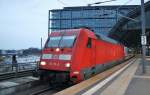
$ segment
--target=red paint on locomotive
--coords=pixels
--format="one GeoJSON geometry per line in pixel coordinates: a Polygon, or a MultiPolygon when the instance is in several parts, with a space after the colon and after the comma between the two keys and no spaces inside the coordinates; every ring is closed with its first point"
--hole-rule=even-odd
{"type": "Polygon", "coordinates": [[[107,41],[104,39],[99,38],[91,31],[87,29],[81,28],[82,29],[77,29],[63,30],[55,32],[53,32],[50,34],[48,39],[42,52],[41,63],[39,67],[40,67],[40,70],[53,71],[68,72],[69,74],[69,78],[72,79],[76,79],[77,82],[79,82],[85,79],[86,76],[89,77],[94,73],[100,72],[99,71],[100,67],[111,63],[114,62],[122,60],[125,56],[124,50],[124,46],[118,43],[114,43],[107,41]],[[64,41],[70,40],[71,46],[63,46],[62,42],[63,43],[67,45],[67,43],[61,41],[65,40],[64,41]],[[52,46],[58,38],[58,45],[56,45],[52,46]],[[56,40],[50,42],[51,39],[56,40]],[[88,73],[91,73],[91,75],[86,74],[88,73]]]}

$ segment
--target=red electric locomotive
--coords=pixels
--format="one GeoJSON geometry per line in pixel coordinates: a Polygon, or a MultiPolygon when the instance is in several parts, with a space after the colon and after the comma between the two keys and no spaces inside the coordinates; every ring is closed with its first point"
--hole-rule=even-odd
{"type": "Polygon", "coordinates": [[[40,66],[39,64],[40,74],[40,78],[43,79],[47,78],[51,81],[59,81],[63,82],[68,81],[79,82],[83,80],[91,77],[91,76],[103,71],[103,70],[116,64],[120,61],[124,59],[125,55],[124,48],[124,46],[109,38],[101,35],[95,35],[93,32],[88,29],[82,28],[78,29],[75,29],[63,30],[55,32],[52,32],[49,36],[44,48],[42,51],[42,56],[40,60],[40,66]]]}

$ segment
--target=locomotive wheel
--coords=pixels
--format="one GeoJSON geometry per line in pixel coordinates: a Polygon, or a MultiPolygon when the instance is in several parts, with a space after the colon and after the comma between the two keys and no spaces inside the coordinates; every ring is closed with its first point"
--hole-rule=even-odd
{"type": "Polygon", "coordinates": [[[44,81],[44,75],[40,75],[40,81],[44,81]]]}
{"type": "Polygon", "coordinates": [[[49,77],[48,79],[47,73],[41,73],[40,76],[40,81],[48,81],[49,77]]]}
{"type": "Polygon", "coordinates": [[[40,81],[47,81],[48,78],[44,75],[40,75],[40,81]]]}

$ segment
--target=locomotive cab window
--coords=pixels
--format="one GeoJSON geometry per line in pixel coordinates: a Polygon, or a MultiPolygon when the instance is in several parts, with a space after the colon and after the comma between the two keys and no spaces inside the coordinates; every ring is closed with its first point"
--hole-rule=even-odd
{"type": "Polygon", "coordinates": [[[59,36],[49,37],[48,40],[46,47],[47,48],[56,47],[60,47],[64,48],[65,47],[69,47],[67,48],[73,47],[76,37],[77,36],[73,35],[71,36],[59,36]]]}
{"type": "Polygon", "coordinates": [[[63,36],[63,37],[60,43],[61,43],[60,46],[61,47],[73,47],[76,37],[75,35],[71,36],[63,36]]]}
{"type": "Polygon", "coordinates": [[[86,48],[91,48],[92,44],[91,43],[91,38],[88,38],[88,41],[86,46],[88,47],[86,48]]]}

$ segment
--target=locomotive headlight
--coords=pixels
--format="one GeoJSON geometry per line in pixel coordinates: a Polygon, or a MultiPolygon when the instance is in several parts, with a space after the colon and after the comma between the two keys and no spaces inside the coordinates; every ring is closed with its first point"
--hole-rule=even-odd
{"type": "Polygon", "coordinates": [[[56,48],[56,52],[59,52],[61,50],[58,48],[56,48]]]}
{"type": "Polygon", "coordinates": [[[70,63],[66,63],[65,66],[66,67],[70,67],[70,63]]]}
{"type": "Polygon", "coordinates": [[[46,62],[42,61],[41,60],[40,65],[44,65],[42,66],[46,65],[46,62]]]}

